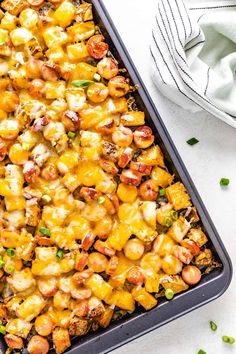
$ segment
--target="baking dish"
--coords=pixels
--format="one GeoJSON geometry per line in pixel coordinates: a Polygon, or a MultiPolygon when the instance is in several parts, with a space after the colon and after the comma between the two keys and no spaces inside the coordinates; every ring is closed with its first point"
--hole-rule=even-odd
{"type": "MultiPolygon", "coordinates": [[[[82,353],[100,353],[107,352],[125,343],[186,313],[214,299],[222,294],[227,288],[230,282],[232,271],[231,263],[226,251],[194,186],[177,151],[172,142],[164,125],[151,100],[110,18],[102,1],[93,0],[95,21],[100,28],[110,46],[111,51],[119,62],[121,66],[127,68],[130,78],[134,85],[138,85],[139,89],[134,94],[135,99],[139,108],[145,112],[147,121],[155,133],[157,141],[165,154],[169,170],[174,173],[184,183],[201,218],[203,227],[212,243],[212,248],[223,266],[204,276],[200,284],[187,292],[176,296],[172,302],[168,302],[161,300],[158,307],[149,312],[145,312],[139,309],[131,315],[126,317],[119,321],[114,322],[105,330],[100,330],[95,333],[90,333],[86,337],[76,338],[72,341],[72,345],[68,352],[75,353],[78,351],[82,353]]],[[[5,352],[4,348],[2,343],[2,352],[5,352]]]]}

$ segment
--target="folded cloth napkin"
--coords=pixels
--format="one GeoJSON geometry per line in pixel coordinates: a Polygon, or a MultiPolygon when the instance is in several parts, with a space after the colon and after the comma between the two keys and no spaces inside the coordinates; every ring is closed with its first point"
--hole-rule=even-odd
{"type": "Polygon", "coordinates": [[[193,112],[206,110],[236,129],[236,0],[232,1],[224,0],[218,1],[212,0],[207,2],[202,0],[198,2],[178,0],[159,0],[157,4],[157,11],[152,36],[151,51],[155,84],[161,92],[179,105],[193,112]]]}

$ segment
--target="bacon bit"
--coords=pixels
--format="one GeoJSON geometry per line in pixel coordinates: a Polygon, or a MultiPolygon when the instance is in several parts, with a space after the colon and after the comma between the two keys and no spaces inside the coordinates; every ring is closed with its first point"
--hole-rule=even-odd
{"type": "Polygon", "coordinates": [[[54,243],[49,237],[36,235],[34,238],[37,244],[42,247],[45,246],[53,246],[54,244],[54,243]]]}
{"type": "Polygon", "coordinates": [[[45,116],[41,118],[37,118],[34,122],[33,127],[32,125],[32,130],[33,132],[37,132],[42,131],[44,127],[48,125],[50,121],[49,117],[45,115],[45,116]]]}
{"type": "Polygon", "coordinates": [[[118,166],[121,168],[125,168],[131,160],[133,155],[133,151],[132,148],[128,147],[124,149],[118,161],[118,166]]]}
{"type": "Polygon", "coordinates": [[[42,169],[41,174],[41,175],[45,180],[49,181],[53,181],[57,179],[58,177],[58,172],[57,168],[54,163],[50,163],[42,169]]]}
{"type": "Polygon", "coordinates": [[[80,191],[79,196],[85,200],[87,202],[94,201],[92,200],[97,200],[98,198],[101,194],[102,193],[97,192],[94,188],[84,187],[82,187],[80,191]]]}
{"type": "Polygon", "coordinates": [[[138,186],[140,184],[142,176],[140,173],[135,172],[135,173],[129,169],[127,170],[123,170],[121,175],[120,178],[121,182],[125,184],[130,185],[138,186]]]}
{"type": "Polygon", "coordinates": [[[152,167],[153,166],[149,165],[139,162],[131,161],[130,168],[133,172],[138,172],[148,176],[151,174],[152,167]]]}
{"type": "Polygon", "coordinates": [[[27,183],[31,183],[30,184],[35,182],[40,173],[40,170],[38,166],[32,161],[27,161],[24,165],[23,170],[23,174],[25,179],[27,183]]]}
{"type": "Polygon", "coordinates": [[[115,255],[115,250],[109,246],[108,245],[107,243],[100,240],[97,240],[94,245],[94,248],[99,252],[103,254],[111,257],[115,255]]]}
{"type": "Polygon", "coordinates": [[[75,273],[72,277],[73,282],[77,285],[83,285],[90,276],[94,273],[93,270],[89,269],[85,270],[83,272],[79,272],[75,273]]]}
{"type": "Polygon", "coordinates": [[[75,268],[78,271],[83,271],[86,265],[87,265],[88,253],[83,251],[81,253],[77,253],[76,257],[75,268]]]}
{"type": "Polygon", "coordinates": [[[112,256],[109,261],[106,268],[106,274],[110,275],[111,277],[114,274],[118,266],[119,260],[120,259],[116,256],[112,256]]]}
{"type": "Polygon", "coordinates": [[[82,241],[81,246],[82,249],[88,251],[90,247],[91,247],[95,240],[96,236],[97,235],[94,235],[92,231],[89,231],[85,236],[82,241]]]}
{"type": "Polygon", "coordinates": [[[108,173],[112,175],[115,175],[119,173],[117,172],[119,172],[117,167],[115,166],[114,162],[104,159],[103,158],[100,162],[100,165],[103,170],[108,173]]]}
{"type": "Polygon", "coordinates": [[[56,81],[59,79],[60,75],[60,66],[52,62],[45,62],[41,67],[41,72],[42,76],[45,81],[56,81]]]}
{"type": "Polygon", "coordinates": [[[36,198],[37,202],[39,202],[41,200],[42,196],[42,192],[41,192],[38,190],[33,189],[29,186],[28,186],[24,188],[24,191],[23,196],[28,200],[35,198],[36,198]]]}

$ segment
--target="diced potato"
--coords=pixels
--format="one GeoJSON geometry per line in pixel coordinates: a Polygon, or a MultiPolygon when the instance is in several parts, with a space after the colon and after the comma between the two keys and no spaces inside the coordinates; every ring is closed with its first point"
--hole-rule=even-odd
{"type": "Polygon", "coordinates": [[[36,259],[32,261],[32,273],[36,276],[60,276],[62,272],[61,273],[61,268],[59,263],[55,261],[54,261],[50,263],[49,264],[43,261],[36,259]]]}
{"type": "Polygon", "coordinates": [[[63,207],[44,206],[42,214],[42,219],[45,223],[47,227],[51,228],[57,226],[62,226],[67,216],[69,215],[70,211],[69,211],[63,207]]]}
{"type": "Polygon", "coordinates": [[[25,0],[3,0],[5,1],[1,2],[1,6],[4,10],[8,12],[12,15],[17,16],[24,8],[28,6],[28,2],[25,0]]]}
{"type": "Polygon", "coordinates": [[[83,41],[91,37],[95,32],[95,26],[93,21],[87,21],[89,22],[76,23],[72,26],[70,26],[67,30],[68,34],[72,37],[74,41],[83,41]]]}
{"type": "Polygon", "coordinates": [[[189,230],[191,226],[189,222],[183,217],[181,216],[178,220],[174,221],[172,226],[169,229],[167,234],[173,239],[178,242],[182,241],[185,236],[189,230]]]}
{"type": "Polygon", "coordinates": [[[16,318],[8,321],[8,322],[6,325],[6,331],[9,333],[16,335],[25,339],[26,339],[33,325],[25,320],[24,320],[16,318]]]}
{"type": "Polygon", "coordinates": [[[100,106],[95,106],[97,107],[90,107],[86,109],[84,109],[80,111],[81,121],[81,129],[87,130],[88,129],[92,129],[96,127],[104,118],[104,113],[100,106]]]}
{"type": "Polygon", "coordinates": [[[159,282],[160,284],[159,276],[157,274],[153,274],[151,275],[146,277],[145,282],[145,290],[150,293],[154,293],[154,292],[158,293],[159,289],[159,282]]]}
{"type": "Polygon", "coordinates": [[[72,73],[71,79],[74,80],[93,80],[95,75],[97,71],[97,67],[90,65],[84,62],[81,62],[76,64],[76,68],[75,69],[72,73]]]}
{"type": "Polygon", "coordinates": [[[53,337],[53,341],[55,348],[56,354],[60,354],[64,352],[71,344],[70,342],[70,338],[68,330],[63,328],[58,327],[54,329],[52,337],[53,337]]]}
{"type": "Polygon", "coordinates": [[[56,26],[54,27],[49,27],[44,30],[43,35],[44,40],[48,48],[56,47],[64,45],[67,41],[68,40],[68,36],[64,31],[62,27],[56,26]]]}
{"type": "Polygon", "coordinates": [[[203,266],[210,266],[212,264],[214,257],[211,250],[206,248],[201,252],[200,253],[195,259],[195,263],[198,265],[203,266]]]}
{"type": "Polygon", "coordinates": [[[89,131],[85,131],[83,130],[81,131],[80,132],[80,142],[82,147],[88,147],[92,146],[99,147],[101,143],[101,134],[89,131]]]}
{"type": "Polygon", "coordinates": [[[67,53],[68,57],[70,60],[74,60],[76,61],[84,59],[89,56],[86,45],[84,42],[80,42],[80,43],[68,45],[67,48],[67,53]]]}
{"type": "Polygon", "coordinates": [[[129,111],[121,116],[121,123],[125,126],[137,126],[144,125],[145,123],[145,117],[144,112],[133,111],[129,111]]]}
{"type": "Polygon", "coordinates": [[[31,270],[28,268],[26,268],[20,271],[15,271],[11,276],[7,278],[7,281],[10,286],[14,292],[21,292],[26,290],[30,288],[35,286],[36,282],[34,278],[33,277],[31,270]]]}
{"type": "Polygon", "coordinates": [[[66,94],[66,99],[70,110],[72,110],[76,112],[80,112],[83,109],[87,107],[86,98],[86,96],[84,90],[79,88],[67,89],[66,94]]]}
{"type": "Polygon", "coordinates": [[[54,296],[53,299],[53,306],[58,310],[63,310],[69,307],[70,301],[71,298],[69,293],[65,293],[59,290],[54,296]]]}
{"type": "Polygon", "coordinates": [[[159,186],[163,188],[165,188],[171,184],[174,178],[174,176],[169,173],[165,170],[164,169],[157,166],[155,166],[152,171],[151,176],[151,177],[157,184],[159,186]]]}
{"type": "Polygon", "coordinates": [[[11,31],[10,36],[12,42],[14,46],[18,46],[26,44],[26,43],[32,39],[33,35],[29,30],[23,27],[19,28],[17,28],[11,31]]]}
{"type": "Polygon", "coordinates": [[[207,237],[203,231],[199,228],[192,228],[189,232],[187,236],[188,238],[192,240],[200,247],[201,247],[207,243],[208,241],[207,237]]]}
{"type": "Polygon", "coordinates": [[[175,211],[176,210],[184,209],[192,205],[190,198],[184,186],[181,182],[178,182],[166,188],[166,195],[169,201],[174,207],[175,211]]]}
{"type": "Polygon", "coordinates": [[[93,20],[93,15],[92,6],[93,5],[86,2],[84,3],[82,3],[77,9],[77,13],[78,21],[80,22],[84,22],[88,21],[93,20]]]}
{"type": "Polygon", "coordinates": [[[88,187],[94,186],[95,185],[101,180],[103,172],[101,168],[94,162],[90,161],[85,161],[87,162],[82,162],[80,163],[77,171],[78,175],[78,180],[79,178],[80,183],[88,187]]]}
{"type": "Polygon", "coordinates": [[[138,193],[137,187],[129,185],[123,184],[125,183],[121,183],[118,185],[117,194],[118,196],[121,201],[127,203],[132,203],[136,200],[138,193]]]}
{"type": "Polygon", "coordinates": [[[114,310],[112,307],[106,307],[104,312],[102,313],[104,314],[102,314],[96,318],[96,320],[101,327],[103,328],[107,328],[111,321],[113,316],[114,310]]]}
{"type": "Polygon", "coordinates": [[[186,291],[189,287],[183,280],[181,276],[177,275],[165,275],[167,274],[160,276],[160,282],[164,289],[172,289],[175,294],[179,293],[183,291],[186,291]]]}
{"type": "Polygon", "coordinates": [[[37,24],[39,17],[38,19],[38,15],[36,11],[30,8],[24,9],[26,10],[21,11],[19,18],[20,23],[22,27],[31,28],[35,28],[37,24]]]}
{"type": "Polygon", "coordinates": [[[126,280],[126,274],[129,269],[133,266],[133,262],[124,256],[123,253],[119,253],[118,256],[118,265],[115,270],[113,275],[110,277],[109,282],[110,285],[115,288],[121,288],[123,287],[126,280]]]}
{"type": "Polygon", "coordinates": [[[124,113],[128,111],[128,107],[127,100],[123,97],[121,98],[116,99],[108,98],[104,103],[105,108],[108,112],[109,114],[124,113]]]}
{"type": "Polygon", "coordinates": [[[60,173],[65,174],[69,172],[75,168],[78,163],[78,155],[75,151],[71,150],[68,150],[62,154],[61,155],[58,159],[56,165],[57,163],[57,167],[60,172],[60,173]]]}
{"type": "Polygon", "coordinates": [[[130,311],[134,311],[135,307],[135,303],[131,293],[123,289],[115,289],[112,294],[108,301],[108,302],[110,305],[114,305],[124,310],[130,311]]]}
{"type": "Polygon", "coordinates": [[[105,282],[101,276],[97,274],[93,274],[92,276],[87,279],[86,284],[85,282],[87,288],[91,289],[94,295],[101,300],[104,300],[106,303],[106,299],[109,299],[112,293],[112,286],[105,282]]]}
{"type": "Polygon", "coordinates": [[[64,98],[65,94],[65,82],[63,81],[58,81],[56,82],[46,82],[45,89],[46,99],[53,99],[64,98]]]}
{"type": "Polygon", "coordinates": [[[141,268],[145,271],[146,275],[153,275],[153,273],[155,273],[159,272],[160,269],[162,264],[162,261],[158,254],[156,254],[152,252],[145,253],[141,260],[140,265],[141,268]]]}
{"type": "Polygon", "coordinates": [[[163,260],[162,263],[162,268],[166,274],[173,275],[175,275],[181,272],[183,266],[182,262],[177,259],[177,258],[172,255],[166,255],[163,260]]]}
{"type": "Polygon", "coordinates": [[[4,15],[4,16],[1,21],[1,28],[10,31],[16,28],[17,17],[13,15],[12,15],[8,12],[7,11],[4,15]]]}
{"type": "Polygon", "coordinates": [[[144,219],[146,223],[155,229],[156,227],[156,203],[154,202],[149,201],[145,201],[141,203],[140,208],[141,211],[144,219]]]}
{"type": "Polygon", "coordinates": [[[61,63],[59,62],[65,61],[66,57],[66,55],[62,47],[58,46],[59,47],[53,47],[47,50],[46,54],[48,58],[52,61],[56,63],[61,63]]]}
{"type": "Polygon", "coordinates": [[[76,11],[76,9],[71,2],[70,2],[66,0],[59,5],[54,13],[53,17],[55,18],[60,26],[64,28],[68,26],[69,26],[73,19],[76,11]]]}
{"type": "Polygon", "coordinates": [[[144,150],[143,150],[142,154],[138,156],[137,161],[140,162],[150,165],[154,166],[157,165],[161,167],[164,167],[164,160],[160,147],[157,145],[156,145],[144,150]]]}
{"type": "Polygon", "coordinates": [[[5,217],[8,221],[11,226],[18,228],[25,226],[25,214],[24,210],[14,210],[16,211],[12,211],[5,214],[5,217]]]}
{"type": "Polygon", "coordinates": [[[46,303],[42,296],[38,294],[33,294],[25,299],[23,303],[17,308],[16,313],[18,317],[23,319],[27,321],[32,321],[33,318],[37,317],[44,307],[45,307],[46,303]]]}
{"type": "Polygon", "coordinates": [[[28,150],[31,150],[38,142],[39,144],[39,138],[38,134],[34,133],[32,130],[28,130],[23,133],[24,134],[19,135],[18,139],[22,146],[22,144],[25,144],[27,146],[28,150]]]}
{"type": "Polygon", "coordinates": [[[175,244],[174,240],[167,235],[165,234],[160,234],[162,235],[158,235],[154,242],[153,247],[153,251],[159,255],[159,256],[163,257],[169,254],[172,254],[173,250],[174,247],[176,243],[175,244]]]}
{"type": "Polygon", "coordinates": [[[132,295],[135,301],[136,301],[147,310],[149,310],[156,306],[157,304],[157,300],[143,288],[139,287],[137,287],[132,290],[132,295]]]}
{"type": "Polygon", "coordinates": [[[22,197],[18,196],[17,199],[14,197],[5,197],[5,203],[7,212],[8,211],[12,211],[25,209],[26,206],[24,197],[22,197]]]}
{"type": "Polygon", "coordinates": [[[112,232],[107,241],[110,246],[116,250],[121,251],[132,234],[132,231],[127,224],[121,223],[117,223],[117,225],[113,228],[112,232]]]}
{"type": "Polygon", "coordinates": [[[73,317],[75,318],[71,319],[69,327],[69,332],[71,336],[83,336],[87,334],[90,328],[91,324],[87,319],[77,318],[79,317],[73,317]]]}

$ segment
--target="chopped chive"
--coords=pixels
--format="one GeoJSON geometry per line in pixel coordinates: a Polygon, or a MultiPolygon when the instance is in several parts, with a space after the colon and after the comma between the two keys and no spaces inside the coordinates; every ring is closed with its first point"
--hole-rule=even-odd
{"type": "Polygon", "coordinates": [[[73,80],[72,83],[72,85],[76,86],[74,87],[86,88],[94,84],[94,81],[88,80],[73,80]]]}
{"type": "Polygon", "coordinates": [[[41,199],[41,201],[44,203],[42,204],[47,204],[51,201],[51,197],[48,195],[43,195],[41,199]]]}
{"type": "Polygon", "coordinates": [[[0,255],[0,268],[2,268],[3,267],[5,263],[4,263],[2,255],[0,255]]]}
{"type": "Polygon", "coordinates": [[[4,35],[2,34],[0,34],[0,45],[4,45],[6,40],[4,35]]]}
{"type": "Polygon", "coordinates": [[[69,138],[73,139],[76,135],[74,132],[69,131],[68,134],[67,134],[69,138]]]}
{"type": "Polygon", "coordinates": [[[174,291],[171,289],[169,288],[165,290],[165,297],[169,300],[173,299],[174,295],[174,291]]]}
{"type": "Polygon", "coordinates": [[[62,259],[64,254],[63,250],[59,249],[56,254],[56,255],[58,259],[62,259]]]}
{"type": "Polygon", "coordinates": [[[6,332],[5,325],[4,327],[1,323],[0,325],[0,333],[4,335],[6,334],[6,332]]]}
{"type": "Polygon", "coordinates": [[[198,354],[207,354],[204,350],[200,349],[198,352],[198,354]]]}
{"type": "Polygon", "coordinates": [[[216,323],[215,323],[212,321],[208,322],[210,323],[210,326],[212,331],[216,331],[217,330],[217,326],[216,323]]]}
{"type": "Polygon", "coordinates": [[[191,145],[192,146],[198,143],[200,141],[194,137],[192,138],[188,140],[187,139],[187,144],[191,145]]]}
{"type": "Polygon", "coordinates": [[[231,181],[227,178],[221,178],[220,183],[221,186],[228,186],[230,182],[231,181]]]}
{"type": "Polygon", "coordinates": [[[103,204],[106,200],[107,199],[103,196],[100,196],[100,198],[99,196],[97,200],[98,204],[103,204]]]}
{"type": "Polygon", "coordinates": [[[8,256],[12,257],[16,256],[16,251],[12,248],[7,248],[6,252],[8,256]]]}
{"type": "Polygon", "coordinates": [[[172,226],[173,222],[171,218],[169,217],[164,217],[164,222],[165,226],[169,227],[172,226]]]}
{"type": "Polygon", "coordinates": [[[48,236],[52,235],[51,234],[49,229],[47,228],[42,227],[42,228],[39,229],[39,233],[40,232],[45,235],[48,236]]]}
{"type": "Polygon", "coordinates": [[[177,211],[171,210],[170,212],[170,216],[172,219],[173,220],[177,220],[179,216],[177,211]]]}
{"type": "Polygon", "coordinates": [[[222,335],[222,341],[229,344],[234,344],[235,343],[235,339],[232,337],[224,335],[223,337],[222,335]]]}
{"type": "Polygon", "coordinates": [[[14,265],[10,265],[6,268],[6,272],[8,273],[12,273],[16,270],[15,269],[14,265]]]}
{"type": "Polygon", "coordinates": [[[159,194],[161,197],[165,196],[166,192],[165,188],[163,188],[159,190],[159,194]]]}

